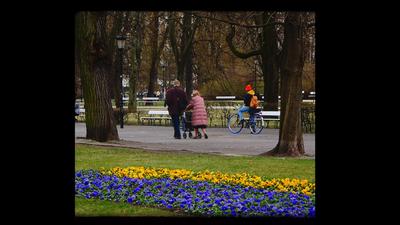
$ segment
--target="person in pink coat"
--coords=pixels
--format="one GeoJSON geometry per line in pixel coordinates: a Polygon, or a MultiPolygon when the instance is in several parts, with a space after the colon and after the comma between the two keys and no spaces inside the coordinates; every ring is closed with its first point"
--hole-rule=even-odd
{"type": "Polygon", "coordinates": [[[199,91],[195,90],[193,90],[193,96],[189,104],[186,109],[187,110],[193,109],[192,112],[192,125],[195,131],[193,140],[194,139],[199,139],[202,137],[198,135],[198,129],[201,128],[205,138],[206,138],[207,140],[208,136],[206,132],[206,128],[208,123],[208,119],[206,110],[204,102],[204,100],[200,95],[199,91]]]}

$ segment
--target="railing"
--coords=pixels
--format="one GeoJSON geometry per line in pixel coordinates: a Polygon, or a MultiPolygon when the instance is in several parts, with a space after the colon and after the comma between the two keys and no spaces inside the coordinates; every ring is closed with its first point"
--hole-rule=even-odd
{"type": "MultiPolygon", "coordinates": [[[[240,101],[228,99],[226,100],[217,100],[205,101],[208,118],[208,127],[226,127],[227,119],[230,114],[236,113],[238,109],[243,105],[243,101],[240,101]]],[[[138,105],[136,113],[128,113],[127,106],[124,106],[124,120],[126,124],[139,125],[141,124],[141,117],[150,116],[148,112],[152,110],[166,111],[168,107],[158,106],[140,106],[138,105]]],[[[302,125],[305,132],[315,132],[315,109],[314,104],[303,103],[301,112],[302,120],[302,125]]],[[[78,120],[80,121],[84,121],[84,109],[82,106],[81,110],[82,114],[78,120]]],[[[119,120],[119,108],[114,108],[115,114],[118,122],[119,120]]],[[[271,121],[275,128],[279,127],[279,120],[275,121],[271,121]]],[[[268,128],[270,124],[266,123],[268,128]]],[[[278,110],[280,109],[278,106],[278,110]]]]}

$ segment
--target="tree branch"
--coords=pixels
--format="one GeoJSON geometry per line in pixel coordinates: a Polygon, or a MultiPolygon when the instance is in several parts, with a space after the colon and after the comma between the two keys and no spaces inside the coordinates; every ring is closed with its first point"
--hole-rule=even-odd
{"type": "Polygon", "coordinates": [[[191,30],[190,31],[189,35],[188,40],[182,53],[183,56],[186,57],[187,57],[187,53],[188,53],[189,46],[192,46],[192,42],[194,38],[197,27],[199,23],[199,22],[197,19],[193,24],[193,26],[191,30]]]}
{"type": "Polygon", "coordinates": [[[273,26],[278,25],[282,25],[283,27],[284,23],[283,22],[279,22],[269,23],[269,19],[266,23],[257,25],[249,25],[241,24],[236,22],[220,19],[207,16],[203,16],[193,13],[196,17],[219,21],[225,23],[229,23],[227,24],[234,25],[249,28],[257,28],[273,26]]]}
{"type": "Polygon", "coordinates": [[[174,54],[177,64],[178,66],[179,58],[180,54],[179,53],[176,40],[176,34],[175,21],[171,18],[170,17],[172,17],[172,13],[171,13],[169,19],[168,17],[169,34],[169,38],[173,54],[174,54]]]}
{"type": "Polygon", "coordinates": [[[235,47],[233,43],[233,38],[235,34],[235,30],[233,25],[231,25],[230,30],[230,32],[226,38],[228,45],[233,54],[240,58],[245,59],[250,57],[253,56],[261,54],[261,49],[256,50],[246,53],[239,52],[235,47]]]}
{"type": "Polygon", "coordinates": [[[165,44],[169,31],[170,28],[168,24],[167,27],[165,31],[164,32],[164,36],[163,34],[162,40],[160,44],[159,48],[157,52],[158,57],[158,59],[160,55],[162,50],[163,50],[165,44]]]}

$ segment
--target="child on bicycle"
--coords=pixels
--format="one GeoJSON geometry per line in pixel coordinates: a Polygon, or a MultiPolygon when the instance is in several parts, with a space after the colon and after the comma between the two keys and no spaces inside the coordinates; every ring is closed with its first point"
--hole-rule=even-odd
{"type": "Polygon", "coordinates": [[[248,112],[250,115],[250,124],[254,124],[254,109],[250,108],[250,103],[252,99],[255,94],[255,92],[252,88],[250,84],[249,84],[245,86],[246,95],[245,93],[244,98],[244,104],[238,111],[238,115],[240,120],[240,124],[244,122],[243,115],[244,112],[248,112]]]}

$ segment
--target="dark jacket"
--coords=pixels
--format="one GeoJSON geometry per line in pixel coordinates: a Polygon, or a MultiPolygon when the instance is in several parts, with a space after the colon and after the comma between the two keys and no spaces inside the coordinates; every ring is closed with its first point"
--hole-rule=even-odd
{"type": "Polygon", "coordinates": [[[245,106],[249,106],[248,107],[250,106],[250,102],[253,95],[251,95],[248,93],[247,92],[244,96],[244,102],[245,106]]]}
{"type": "Polygon", "coordinates": [[[181,88],[177,87],[172,87],[174,88],[169,89],[166,94],[166,104],[168,107],[169,114],[172,116],[175,115],[181,115],[183,111],[186,107],[188,103],[187,99],[186,94],[181,88]]]}

